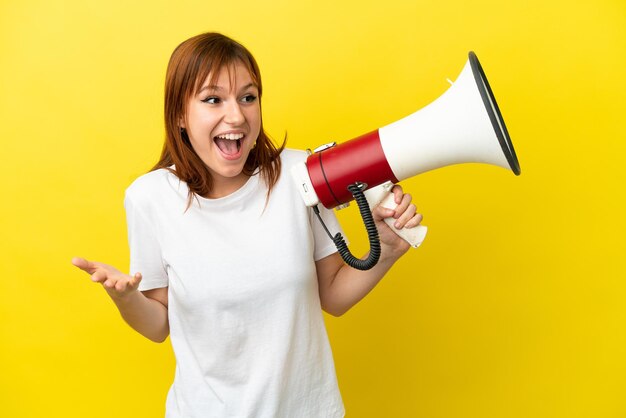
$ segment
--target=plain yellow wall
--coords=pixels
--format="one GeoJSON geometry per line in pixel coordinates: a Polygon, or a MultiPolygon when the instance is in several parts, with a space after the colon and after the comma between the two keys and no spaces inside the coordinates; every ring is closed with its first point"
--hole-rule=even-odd
{"type": "MultiPolygon", "coordinates": [[[[625,135],[626,4],[623,0],[541,1],[292,1],[85,1],[3,0],[0,4],[0,137],[2,144],[0,226],[1,239],[0,288],[0,413],[3,417],[160,417],[175,365],[169,344],[151,344],[125,325],[104,292],[69,264],[75,254],[128,268],[123,192],[127,185],[155,162],[162,144],[162,95],[165,67],[173,47],[188,37],[209,30],[222,31],[248,46],[260,62],[265,84],[264,115],[268,132],[280,140],[287,131],[290,147],[308,148],[333,140],[343,141],[392,122],[423,107],[443,93],[465,64],[469,49],[477,53],[500,104],[523,169],[520,178],[496,166],[464,165],[433,171],[404,182],[431,228],[423,247],[408,254],[370,296],[342,318],[326,318],[348,417],[488,418],[493,417],[626,417],[626,322],[624,165],[625,135]]],[[[365,250],[366,239],[355,210],[339,213],[356,252],[365,250]]]]}

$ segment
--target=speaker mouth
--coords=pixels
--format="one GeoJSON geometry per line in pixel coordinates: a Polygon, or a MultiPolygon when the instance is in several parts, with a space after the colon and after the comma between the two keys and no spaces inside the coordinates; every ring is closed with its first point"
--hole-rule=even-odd
{"type": "Polygon", "coordinates": [[[471,51],[469,53],[469,59],[475,81],[497,137],[507,161],[511,169],[515,175],[519,175],[521,172],[520,166],[511,140],[503,118],[487,79],[480,63],[475,53],[471,51]]]}

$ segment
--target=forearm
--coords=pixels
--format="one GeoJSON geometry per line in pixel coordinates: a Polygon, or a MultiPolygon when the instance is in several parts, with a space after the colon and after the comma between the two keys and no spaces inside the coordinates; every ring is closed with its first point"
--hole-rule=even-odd
{"type": "Polygon", "coordinates": [[[169,334],[168,310],[163,304],[156,300],[147,297],[137,290],[121,298],[111,297],[124,320],[135,330],[150,340],[157,342],[163,342],[169,334]]]}
{"type": "Polygon", "coordinates": [[[411,196],[402,192],[402,188],[396,184],[392,190],[397,207],[393,210],[377,205],[372,212],[379,235],[381,247],[381,253],[379,261],[372,269],[364,271],[354,269],[344,264],[342,259],[337,253],[316,261],[321,306],[327,312],[336,316],[342,315],[367,295],[379,282],[399,258],[409,250],[410,245],[404,240],[385,223],[384,218],[395,218],[394,227],[399,230],[403,228],[414,228],[421,222],[422,216],[417,214],[415,205],[411,203],[411,196]]]}
{"type": "Polygon", "coordinates": [[[385,257],[381,256],[380,260],[372,269],[364,271],[355,269],[343,263],[332,280],[324,289],[320,289],[320,295],[323,309],[332,315],[339,316],[346,312],[366,296],[380,281],[397,260],[400,256],[393,256],[385,257]]]}

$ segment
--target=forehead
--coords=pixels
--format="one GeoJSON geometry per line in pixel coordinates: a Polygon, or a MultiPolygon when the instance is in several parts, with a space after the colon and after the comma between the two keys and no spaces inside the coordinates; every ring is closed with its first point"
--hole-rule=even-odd
{"type": "Polygon", "coordinates": [[[257,82],[248,68],[243,62],[238,60],[222,66],[209,72],[203,80],[199,79],[198,82],[198,89],[215,88],[230,90],[236,89],[251,84],[256,87],[257,86],[257,82]]]}

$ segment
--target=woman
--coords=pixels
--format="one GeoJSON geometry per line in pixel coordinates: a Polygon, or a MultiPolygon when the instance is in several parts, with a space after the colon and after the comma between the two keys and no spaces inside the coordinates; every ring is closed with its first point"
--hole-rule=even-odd
{"type": "MultiPolygon", "coordinates": [[[[344,413],[321,309],[333,315],[341,315],[363,298],[410,246],[389,229],[381,219],[394,216],[397,228],[417,226],[421,220],[409,196],[395,185],[396,211],[377,207],[373,213],[380,235],[382,252],[379,262],[372,270],[358,271],[345,265],[317,219],[303,203],[285,169],[306,158],[304,152],[275,147],[263,130],[260,99],[262,92],[260,73],[254,58],[242,45],[218,33],[206,33],[185,41],[174,50],[167,69],[165,97],[166,140],[160,160],[152,171],[140,177],[127,189],[125,200],[133,276],[127,275],[108,265],[75,257],[72,262],[103,286],[128,324],[147,338],[160,343],[170,336],[176,358],[176,375],[166,401],[166,417],[342,417],[344,413]]],[[[332,231],[340,228],[332,211],[321,210],[325,221],[332,231]]]]}

